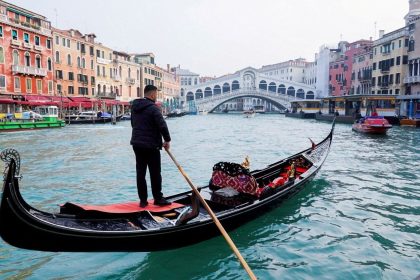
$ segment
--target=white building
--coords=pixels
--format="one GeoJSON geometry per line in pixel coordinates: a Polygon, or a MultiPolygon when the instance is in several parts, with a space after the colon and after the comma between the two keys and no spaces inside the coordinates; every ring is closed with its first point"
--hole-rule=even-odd
{"type": "Polygon", "coordinates": [[[303,58],[297,58],[299,59],[291,60],[275,64],[262,66],[259,71],[265,75],[281,80],[290,81],[294,81],[300,83],[304,83],[305,79],[305,72],[308,62],[303,58]]]}

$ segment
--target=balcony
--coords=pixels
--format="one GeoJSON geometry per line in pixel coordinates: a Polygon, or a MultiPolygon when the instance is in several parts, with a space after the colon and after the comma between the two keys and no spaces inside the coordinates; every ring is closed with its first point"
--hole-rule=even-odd
{"type": "Polygon", "coordinates": [[[409,84],[420,83],[420,76],[407,76],[409,77],[405,77],[404,80],[404,84],[409,84]]]}
{"type": "Polygon", "coordinates": [[[384,68],[380,69],[380,72],[383,73],[389,73],[390,72],[390,68],[388,67],[389,68],[384,68]]]}
{"type": "Polygon", "coordinates": [[[11,44],[15,46],[21,47],[22,43],[22,42],[18,40],[12,39],[11,44]]]}
{"type": "Polygon", "coordinates": [[[121,77],[119,75],[115,75],[114,77],[113,75],[113,80],[119,82],[117,81],[121,81],[121,77]]]}
{"type": "Polygon", "coordinates": [[[25,42],[23,44],[25,48],[32,49],[33,45],[29,43],[25,42]]]}
{"type": "Polygon", "coordinates": [[[383,89],[385,89],[389,87],[389,83],[387,82],[381,82],[383,83],[378,83],[378,86],[383,89]]]}
{"type": "Polygon", "coordinates": [[[107,65],[107,64],[111,63],[111,60],[98,57],[97,56],[96,61],[98,64],[103,64],[107,65]]]}
{"type": "Polygon", "coordinates": [[[126,83],[130,85],[134,85],[136,80],[132,78],[126,78],[126,83]]]}
{"type": "Polygon", "coordinates": [[[110,98],[115,99],[116,97],[116,93],[112,92],[98,92],[97,95],[97,97],[108,98],[110,98]]]}
{"type": "Polygon", "coordinates": [[[16,20],[12,18],[10,18],[6,15],[2,14],[0,14],[0,22],[2,22],[15,27],[34,32],[51,37],[52,33],[50,29],[39,26],[36,24],[32,24],[22,21],[16,20]]]}
{"type": "Polygon", "coordinates": [[[20,74],[31,75],[36,76],[40,76],[44,77],[47,76],[47,69],[43,68],[38,68],[25,66],[17,65],[13,65],[12,68],[12,72],[20,74]]]}
{"type": "Polygon", "coordinates": [[[34,49],[38,51],[42,51],[43,49],[41,46],[37,45],[36,46],[35,44],[34,49]]]}

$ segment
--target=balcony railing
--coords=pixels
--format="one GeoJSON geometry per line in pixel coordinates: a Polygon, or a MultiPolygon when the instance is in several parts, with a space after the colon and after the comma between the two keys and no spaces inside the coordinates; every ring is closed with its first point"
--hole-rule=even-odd
{"type": "Polygon", "coordinates": [[[25,42],[23,44],[25,48],[32,49],[33,45],[29,43],[25,42]]]}
{"type": "Polygon", "coordinates": [[[378,86],[381,88],[388,88],[389,87],[389,83],[385,82],[381,82],[383,83],[378,83],[378,86]]]}
{"type": "Polygon", "coordinates": [[[13,65],[12,68],[12,72],[21,74],[37,76],[41,76],[43,77],[47,75],[47,69],[43,68],[38,68],[26,66],[17,65],[13,65]]]}
{"type": "Polygon", "coordinates": [[[12,45],[20,47],[22,44],[22,42],[18,40],[12,39],[11,43],[12,45]]]}
{"type": "Polygon", "coordinates": [[[36,46],[35,44],[34,49],[38,51],[42,51],[43,49],[41,46],[37,45],[36,46]]]}
{"type": "Polygon", "coordinates": [[[387,73],[390,72],[390,68],[384,68],[380,70],[382,74],[383,73],[387,73]]]}
{"type": "Polygon", "coordinates": [[[116,93],[112,92],[98,92],[97,95],[98,97],[111,98],[115,99],[116,97],[116,93]]]}
{"type": "Polygon", "coordinates": [[[405,84],[420,83],[420,76],[409,76],[404,78],[404,82],[405,84]]]}
{"type": "Polygon", "coordinates": [[[121,81],[121,77],[118,75],[114,75],[113,78],[114,81],[121,81]]]}
{"type": "Polygon", "coordinates": [[[98,64],[107,64],[111,63],[111,60],[98,57],[97,56],[96,60],[98,64]]]}
{"type": "Polygon", "coordinates": [[[134,85],[136,80],[133,78],[126,78],[126,83],[132,85],[134,85]]]}
{"type": "Polygon", "coordinates": [[[22,29],[26,29],[26,30],[35,32],[40,33],[47,36],[51,36],[52,34],[50,29],[42,27],[37,25],[19,21],[12,18],[10,18],[6,15],[2,14],[0,14],[0,22],[4,22],[5,23],[22,29]]]}

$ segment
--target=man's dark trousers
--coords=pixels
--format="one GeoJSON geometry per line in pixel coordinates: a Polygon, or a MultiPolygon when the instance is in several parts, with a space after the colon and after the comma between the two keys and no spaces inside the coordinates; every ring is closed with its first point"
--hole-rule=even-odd
{"type": "Polygon", "coordinates": [[[162,189],[161,164],[160,150],[158,148],[154,149],[142,148],[133,146],[133,148],[136,158],[137,186],[138,194],[141,202],[146,202],[148,197],[147,193],[146,172],[147,168],[149,168],[149,171],[151,183],[152,193],[155,200],[162,199],[163,195],[161,191],[162,189]]]}

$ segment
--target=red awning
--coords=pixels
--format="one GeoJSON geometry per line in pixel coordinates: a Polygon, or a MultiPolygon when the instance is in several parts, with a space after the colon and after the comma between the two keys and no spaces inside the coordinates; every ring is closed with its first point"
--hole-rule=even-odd
{"type": "Polygon", "coordinates": [[[75,101],[63,104],[63,106],[67,108],[72,107],[77,107],[77,108],[81,106],[83,108],[91,108],[95,105],[91,102],[73,102],[75,101]]]}
{"type": "Polygon", "coordinates": [[[120,101],[120,104],[125,106],[129,106],[131,104],[129,102],[125,101],[120,101]]]}
{"type": "Polygon", "coordinates": [[[64,97],[58,96],[52,96],[50,97],[51,101],[62,103],[60,102],[62,101],[63,103],[67,103],[72,101],[68,98],[63,96],[64,97]]]}
{"type": "Polygon", "coordinates": [[[51,101],[51,96],[34,95],[22,95],[24,96],[26,101],[43,101],[47,102],[51,101]]]}
{"type": "Polygon", "coordinates": [[[94,103],[98,101],[96,99],[92,99],[85,97],[69,97],[72,101],[77,102],[94,102],[94,103]]]}
{"type": "Polygon", "coordinates": [[[16,103],[16,101],[10,98],[0,98],[0,104],[11,104],[16,103]]]}
{"type": "Polygon", "coordinates": [[[15,101],[15,103],[20,105],[37,106],[57,106],[59,105],[55,102],[49,101],[42,102],[38,101],[15,101]]]}

